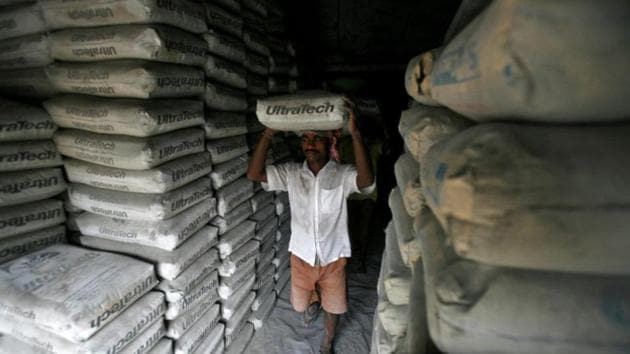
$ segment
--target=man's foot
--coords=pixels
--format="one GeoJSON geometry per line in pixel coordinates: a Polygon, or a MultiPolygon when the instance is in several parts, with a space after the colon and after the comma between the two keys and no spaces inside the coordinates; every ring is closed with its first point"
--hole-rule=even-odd
{"type": "Polygon", "coordinates": [[[321,306],[319,302],[315,302],[310,305],[309,306],[303,314],[303,319],[305,326],[309,326],[316,320],[318,316],[321,311],[321,306]]]}

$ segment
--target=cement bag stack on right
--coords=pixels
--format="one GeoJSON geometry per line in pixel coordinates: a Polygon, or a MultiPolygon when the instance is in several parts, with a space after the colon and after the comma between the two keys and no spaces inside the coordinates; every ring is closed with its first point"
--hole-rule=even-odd
{"type": "Polygon", "coordinates": [[[624,232],[630,225],[629,157],[630,105],[624,98],[630,91],[630,84],[618,74],[630,69],[630,34],[628,23],[630,5],[623,1],[592,2],[588,1],[495,1],[436,54],[429,70],[417,68],[427,82],[415,86],[423,89],[409,93],[429,99],[479,123],[469,128],[459,116],[446,108],[418,106],[405,113],[400,126],[408,150],[419,164],[420,192],[414,218],[414,233],[420,241],[424,273],[427,321],[431,338],[443,352],[625,353],[630,350],[630,324],[626,308],[630,307],[630,262],[625,251],[630,248],[630,240],[624,232]],[[427,122],[442,115],[443,135],[428,135],[427,122]]]}

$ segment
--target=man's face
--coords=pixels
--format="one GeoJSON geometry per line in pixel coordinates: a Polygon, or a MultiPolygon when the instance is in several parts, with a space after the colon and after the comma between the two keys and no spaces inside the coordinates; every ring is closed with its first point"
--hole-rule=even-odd
{"type": "Polygon", "coordinates": [[[328,160],[329,138],[315,132],[306,132],[302,134],[301,143],[302,150],[308,162],[324,162],[328,160]]]}

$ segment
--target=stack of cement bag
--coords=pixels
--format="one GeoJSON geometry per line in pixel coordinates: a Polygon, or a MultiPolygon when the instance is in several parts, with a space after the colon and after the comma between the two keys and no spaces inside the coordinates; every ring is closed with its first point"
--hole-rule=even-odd
{"type": "Polygon", "coordinates": [[[48,114],[41,107],[18,103],[0,98],[0,264],[53,244],[65,242],[66,238],[64,225],[65,217],[62,200],[49,198],[62,194],[67,188],[61,168],[62,160],[51,138],[57,128],[48,114]]]}
{"type": "MultiPolygon", "coordinates": [[[[622,230],[629,228],[630,192],[627,186],[628,166],[630,104],[620,98],[630,93],[630,85],[615,73],[629,69],[630,39],[627,24],[630,8],[624,1],[609,1],[605,5],[584,1],[571,2],[571,7],[559,1],[495,1],[440,50],[424,54],[424,60],[412,60],[409,72],[426,81],[406,83],[411,96],[421,103],[403,113],[399,127],[408,152],[398,161],[396,174],[402,199],[392,193],[393,224],[404,225],[407,250],[400,248],[403,258],[420,252],[422,264],[416,264],[412,272],[410,294],[424,285],[426,307],[409,305],[409,313],[425,314],[431,339],[444,352],[624,353],[630,350],[630,336],[623,308],[630,306],[630,263],[624,252],[630,245],[622,230]]],[[[411,352],[420,352],[424,346],[407,348],[411,352]]],[[[411,335],[413,323],[409,321],[406,335],[411,335]]]]}
{"type": "Polygon", "coordinates": [[[163,293],[153,290],[158,283],[154,268],[151,264],[125,256],[66,245],[53,245],[4,264],[0,274],[0,326],[2,351],[9,353],[57,353],[61,354],[82,353],[146,353],[151,347],[168,345],[163,338],[165,333],[164,314],[167,309],[163,293]]]}
{"type": "Polygon", "coordinates": [[[267,42],[270,50],[269,71],[269,90],[271,94],[284,94],[296,92],[298,88],[297,78],[298,76],[298,70],[295,58],[295,51],[290,42],[286,39],[288,35],[285,25],[285,15],[279,4],[276,2],[270,5],[268,13],[267,42]]]}
{"type": "Polygon", "coordinates": [[[276,245],[274,246],[275,254],[273,261],[276,271],[274,276],[275,282],[275,291],[278,296],[288,282],[290,277],[290,256],[288,249],[291,233],[290,222],[291,224],[291,214],[289,206],[289,201],[287,192],[275,192],[275,209],[278,219],[278,229],[276,233],[276,245]]]}

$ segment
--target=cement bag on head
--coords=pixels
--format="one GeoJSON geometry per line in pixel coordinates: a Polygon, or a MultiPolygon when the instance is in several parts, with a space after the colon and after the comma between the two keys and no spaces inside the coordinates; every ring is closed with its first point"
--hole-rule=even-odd
{"type": "Polygon", "coordinates": [[[161,165],[153,169],[138,171],[102,166],[69,158],[64,160],[64,166],[69,180],[76,183],[81,183],[96,187],[112,190],[142,193],[165,193],[199,178],[209,173],[212,169],[212,163],[209,152],[197,153],[199,154],[188,155],[161,165]]]}
{"type": "Polygon", "coordinates": [[[44,20],[40,3],[28,3],[26,4],[17,4],[1,8],[0,17],[0,40],[39,33],[46,32],[47,28],[47,24],[44,20]]]}
{"type": "Polygon", "coordinates": [[[236,88],[243,89],[247,88],[246,76],[247,72],[243,66],[233,63],[218,56],[212,55],[207,55],[204,65],[205,73],[207,77],[216,81],[236,88]]]}
{"type": "Polygon", "coordinates": [[[83,235],[105,238],[111,240],[154,247],[170,251],[176,248],[211,220],[216,214],[216,201],[213,198],[206,200],[168,220],[154,221],[115,219],[86,212],[77,218],[78,225],[83,235]]]}
{"type": "Polygon", "coordinates": [[[14,337],[0,332],[0,353],[3,354],[28,353],[33,354],[50,354],[51,351],[37,347],[31,343],[25,341],[21,341],[14,337]]]}
{"type": "Polygon", "coordinates": [[[433,147],[425,159],[421,173],[423,189],[428,203],[452,239],[456,250],[462,257],[490,264],[536,269],[577,272],[613,274],[630,274],[630,260],[625,252],[630,246],[630,240],[624,231],[629,225],[630,188],[626,180],[630,177],[629,141],[630,125],[593,126],[571,127],[492,123],[471,128],[433,147]]]}
{"type": "Polygon", "coordinates": [[[207,301],[199,304],[179,316],[175,319],[167,322],[167,332],[166,336],[175,340],[179,339],[183,335],[205,314],[209,311],[216,314],[217,317],[220,312],[220,304],[213,302],[207,301]]]}
{"type": "Polygon", "coordinates": [[[226,32],[239,38],[242,38],[243,22],[242,18],[227,11],[209,2],[204,2],[205,7],[206,21],[210,26],[211,28],[215,28],[226,32]]]}
{"type": "Polygon", "coordinates": [[[212,181],[212,185],[214,189],[218,190],[224,186],[238,179],[246,174],[249,159],[247,153],[218,165],[216,165],[214,170],[209,174],[212,181]]]}
{"type": "Polygon", "coordinates": [[[75,93],[106,97],[135,98],[169,98],[193,96],[201,96],[204,92],[204,75],[201,69],[181,65],[160,63],[138,60],[115,60],[95,63],[56,63],[46,68],[47,76],[56,90],[65,93],[75,93]]]}
{"type": "Polygon", "coordinates": [[[57,128],[48,114],[39,106],[23,104],[18,102],[11,101],[0,98],[0,141],[4,142],[13,141],[36,140],[51,139],[57,128]]]}
{"type": "Polygon", "coordinates": [[[243,177],[225,186],[216,192],[218,213],[219,215],[224,216],[230,211],[253,196],[253,183],[245,177],[243,177]]]}
{"type": "Polygon", "coordinates": [[[180,129],[203,125],[204,121],[203,101],[180,99],[163,99],[155,100],[102,98],[78,95],[62,95],[43,102],[44,108],[48,111],[55,123],[64,128],[74,128],[97,133],[144,137],[156,135],[180,129]]]}
{"type": "Polygon", "coordinates": [[[49,37],[45,34],[35,34],[22,37],[8,39],[0,42],[0,70],[42,67],[51,64],[53,60],[51,53],[49,37]]]}
{"type": "Polygon", "coordinates": [[[5,263],[14,259],[47,247],[54,244],[62,243],[66,243],[66,229],[64,225],[59,225],[43,229],[16,235],[4,238],[0,238],[0,264],[5,263]]]}
{"type": "Polygon", "coordinates": [[[246,136],[244,135],[237,136],[207,141],[206,148],[210,153],[213,164],[219,164],[231,160],[244,154],[249,151],[247,144],[246,136]]]}
{"type": "Polygon", "coordinates": [[[479,121],[485,121],[509,118],[518,120],[561,123],[622,120],[627,118],[630,111],[630,103],[626,98],[630,93],[630,83],[620,74],[630,70],[630,34],[627,20],[630,16],[630,7],[626,1],[620,0],[606,2],[606,6],[587,0],[572,2],[570,8],[565,1],[554,0],[542,3],[536,0],[518,1],[511,0],[494,2],[449,43],[434,64],[430,85],[431,97],[451,109],[479,121]]]}
{"type": "Polygon", "coordinates": [[[401,118],[399,124],[399,131],[404,141],[407,148],[416,160],[421,163],[423,158],[433,145],[471,126],[472,122],[456,113],[441,107],[431,107],[420,105],[408,110],[402,112],[401,118]]]}
{"type": "Polygon", "coordinates": [[[160,320],[155,322],[138,337],[121,350],[121,354],[143,354],[147,353],[161,341],[164,336],[166,332],[166,328],[164,322],[160,320]]]}
{"type": "Polygon", "coordinates": [[[203,279],[217,268],[219,264],[219,260],[217,251],[212,249],[203,254],[196,260],[183,272],[174,279],[170,280],[166,279],[161,281],[158,285],[156,289],[162,291],[166,296],[167,302],[176,302],[182,299],[187,294],[191,293],[192,290],[203,281],[203,279]]]}
{"type": "Polygon", "coordinates": [[[320,130],[335,130],[344,127],[348,118],[348,107],[342,96],[320,91],[311,91],[293,95],[279,96],[258,100],[256,113],[259,120],[263,125],[276,130],[287,131],[320,130]]]}
{"type": "Polygon", "coordinates": [[[209,301],[216,302],[219,298],[217,291],[218,283],[218,276],[216,271],[209,275],[189,293],[185,294],[183,298],[175,302],[171,302],[167,304],[168,306],[165,316],[166,320],[173,320],[187,311],[193,308],[200,303],[209,301]]]}
{"type": "Polygon", "coordinates": [[[200,4],[183,0],[93,0],[88,3],[60,0],[48,0],[42,3],[43,13],[47,24],[53,29],[102,26],[124,24],[160,23],[178,27],[193,33],[201,33],[207,30],[203,9],[200,4]]]}
{"type": "Polygon", "coordinates": [[[259,309],[253,312],[248,320],[248,322],[252,323],[255,330],[262,328],[265,323],[270,315],[274,308],[276,297],[275,293],[271,292],[265,301],[261,304],[259,309]]]}
{"type": "Polygon", "coordinates": [[[413,220],[406,212],[400,191],[398,187],[396,187],[391,191],[388,203],[392,213],[392,220],[396,231],[396,235],[401,257],[404,263],[409,269],[413,269],[413,264],[417,262],[421,256],[421,245],[420,240],[413,228],[413,220]]]}
{"type": "Polygon", "coordinates": [[[414,217],[420,210],[424,204],[424,197],[422,194],[421,186],[419,178],[420,166],[410,153],[403,153],[394,165],[394,171],[397,183],[402,195],[404,205],[408,215],[414,217]]]}
{"type": "Polygon", "coordinates": [[[58,152],[54,144],[51,140],[34,140],[27,141],[0,143],[0,172],[35,169],[62,166],[61,156],[58,152]]]}
{"type": "Polygon", "coordinates": [[[174,354],[186,354],[193,353],[210,334],[220,319],[219,313],[209,310],[185,333],[174,343],[174,354]]]}
{"type": "Polygon", "coordinates": [[[238,38],[210,29],[202,35],[203,39],[208,43],[208,51],[213,54],[215,54],[240,64],[244,63],[245,57],[245,46],[239,34],[238,38]]]}
{"type": "Polygon", "coordinates": [[[80,244],[87,247],[132,255],[148,261],[155,264],[158,275],[161,279],[172,280],[176,279],[179,275],[217,243],[217,229],[210,226],[204,226],[175,250],[169,251],[154,247],[115,241],[99,237],[85,236],[80,236],[80,244]]]}
{"type": "Polygon", "coordinates": [[[439,106],[440,103],[431,98],[430,88],[431,76],[434,63],[437,59],[443,48],[436,48],[421,54],[412,58],[408,64],[405,73],[404,81],[407,94],[415,100],[415,101],[428,106],[439,106]]]}
{"type": "Polygon", "coordinates": [[[0,208],[0,239],[57,225],[65,221],[65,214],[61,200],[48,199],[17,205],[4,207],[0,208]]]}
{"type": "Polygon", "coordinates": [[[131,258],[104,252],[98,252],[65,245],[55,245],[29,255],[19,258],[4,265],[0,274],[0,279],[4,285],[0,290],[0,315],[41,328],[75,342],[86,340],[102,327],[116,317],[126,308],[156,285],[157,281],[152,265],[131,258]]]}
{"type": "Polygon", "coordinates": [[[246,116],[241,113],[215,111],[210,111],[206,113],[204,126],[206,133],[206,139],[216,139],[246,134],[247,132],[246,116]]]}
{"type": "Polygon", "coordinates": [[[245,91],[233,88],[213,81],[207,80],[205,86],[204,100],[206,104],[206,106],[214,110],[233,111],[239,112],[245,110],[247,106],[246,94],[245,91]]]}
{"type": "Polygon", "coordinates": [[[238,206],[227,213],[224,217],[220,216],[215,217],[210,223],[215,226],[219,229],[219,234],[223,235],[230,231],[239,225],[252,215],[253,212],[249,201],[245,201],[238,206]]]}
{"type": "Polygon", "coordinates": [[[209,178],[203,177],[196,181],[172,191],[162,194],[149,194],[112,191],[81,184],[70,184],[68,192],[73,203],[83,209],[95,214],[123,219],[138,220],[153,220],[153,221],[170,219],[181,212],[213,196],[213,192],[209,178]]]}
{"type": "Polygon", "coordinates": [[[0,91],[4,96],[11,97],[48,98],[61,93],[48,76],[48,67],[38,67],[36,68],[16,69],[0,71],[0,91]]]}
{"type": "Polygon", "coordinates": [[[267,76],[269,73],[270,67],[269,58],[250,50],[247,50],[245,56],[244,60],[244,64],[248,71],[264,76],[267,76]]]}
{"type": "Polygon", "coordinates": [[[148,353],[149,354],[172,354],[173,341],[169,339],[165,338],[161,338],[158,342],[148,353]]]}
{"type": "Polygon", "coordinates": [[[54,137],[55,144],[62,155],[97,164],[125,169],[138,170],[146,170],[182,156],[188,155],[203,151],[205,142],[203,130],[191,128],[176,131],[156,136],[143,138],[117,135],[97,134],[74,129],[63,129],[58,131],[54,137]]]}
{"type": "Polygon", "coordinates": [[[22,171],[0,173],[0,207],[25,203],[50,198],[66,190],[66,185],[61,168],[50,168],[48,169],[41,169],[22,171]]]}

